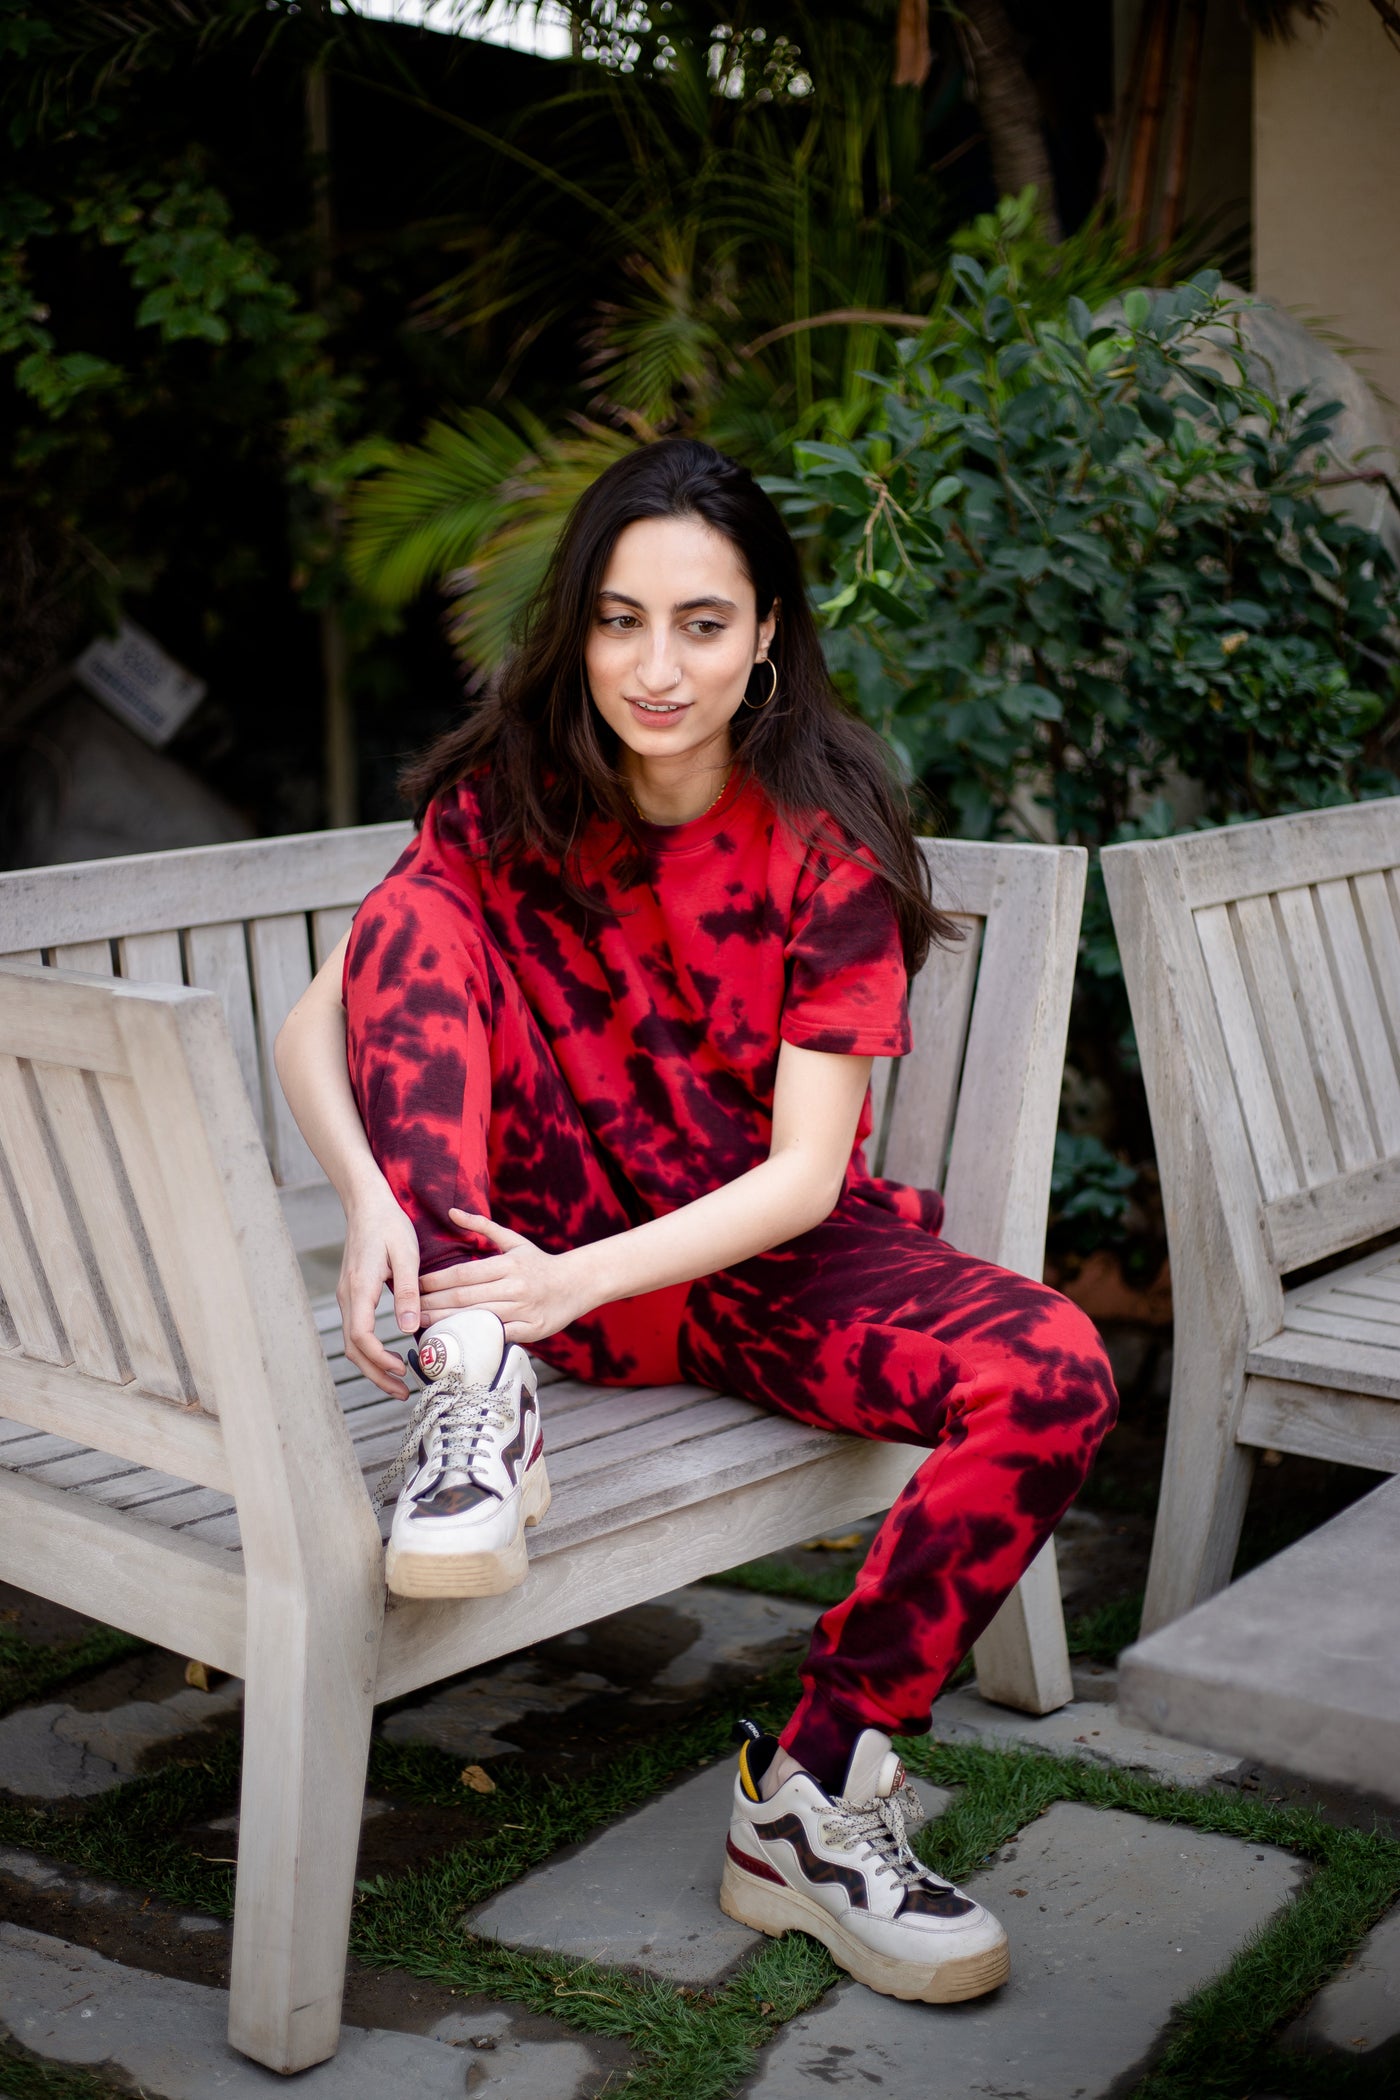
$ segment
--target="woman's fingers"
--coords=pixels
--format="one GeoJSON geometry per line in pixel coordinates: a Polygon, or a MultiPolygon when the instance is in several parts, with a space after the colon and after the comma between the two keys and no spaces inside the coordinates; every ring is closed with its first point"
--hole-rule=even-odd
{"type": "Polygon", "coordinates": [[[420,1324],[420,1291],[418,1273],[418,1249],[416,1236],[410,1232],[405,1243],[395,1237],[388,1249],[391,1288],[393,1293],[397,1325],[402,1332],[411,1334],[416,1332],[420,1324]]]}
{"type": "Polygon", "coordinates": [[[491,1283],[502,1281],[512,1273],[509,1259],[502,1255],[495,1255],[478,1260],[456,1264],[449,1268],[422,1273],[419,1278],[420,1289],[426,1294],[429,1290],[438,1291],[480,1282],[491,1283]]]}
{"type": "Polygon", "coordinates": [[[367,1325],[357,1319],[353,1325],[347,1321],[345,1328],[346,1353],[352,1362],[383,1390],[396,1398],[405,1398],[408,1390],[400,1359],[380,1342],[374,1332],[372,1314],[367,1325]]]}
{"type": "Polygon", "coordinates": [[[375,1333],[375,1313],[383,1285],[383,1271],[388,1265],[387,1260],[372,1273],[357,1266],[342,1282],[336,1296],[341,1309],[346,1353],[350,1360],[382,1390],[394,1397],[405,1397],[408,1391],[400,1359],[382,1344],[375,1333]]]}
{"type": "Polygon", "coordinates": [[[449,1210],[448,1216],[453,1222],[486,1238],[503,1251],[527,1244],[523,1236],[508,1229],[486,1216],[454,1208],[449,1210]]]}
{"type": "Polygon", "coordinates": [[[453,1287],[444,1291],[424,1292],[421,1303],[424,1321],[442,1317],[447,1311],[484,1306],[505,1318],[505,1308],[518,1309],[520,1301],[516,1292],[498,1285],[479,1284],[453,1287]]]}
{"type": "Polygon", "coordinates": [[[346,1355],[372,1382],[389,1396],[401,1400],[408,1396],[408,1388],[399,1359],[391,1352],[376,1342],[371,1345],[375,1354],[370,1355],[369,1347],[350,1344],[347,1339],[346,1355]]]}

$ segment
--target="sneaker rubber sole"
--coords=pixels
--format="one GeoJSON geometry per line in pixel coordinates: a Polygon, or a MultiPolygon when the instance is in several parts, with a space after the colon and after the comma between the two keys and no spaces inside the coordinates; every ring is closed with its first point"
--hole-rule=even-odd
{"type": "Polygon", "coordinates": [[[526,1472],[521,1490],[522,1522],[512,1543],[490,1552],[465,1550],[455,1553],[436,1551],[412,1552],[390,1541],[386,1558],[385,1576],[387,1588],[397,1596],[412,1598],[482,1597],[504,1594],[523,1584],[529,1566],[524,1531],[539,1524],[550,1507],[551,1493],[545,1462],[542,1458],[526,1472]]]}
{"type": "Polygon", "coordinates": [[[1008,1981],[1010,1971],[1009,1946],[1004,1934],[1000,1943],[978,1953],[925,1963],[883,1955],[862,1943],[817,1902],[785,1884],[781,1888],[746,1873],[726,1855],[720,1890],[720,1907],[734,1920],[776,1938],[791,1930],[802,1930],[825,1945],[840,1967],[857,1980],[880,1993],[900,1999],[939,2004],[959,2002],[986,1994],[1008,1981]]]}

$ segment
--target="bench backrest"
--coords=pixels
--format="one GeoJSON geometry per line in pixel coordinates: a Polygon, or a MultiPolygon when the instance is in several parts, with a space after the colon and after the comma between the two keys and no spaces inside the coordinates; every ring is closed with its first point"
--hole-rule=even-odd
{"type": "MultiPolygon", "coordinates": [[[[916,1052],[908,1059],[876,1067],[872,1165],[896,1178],[946,1190],[951,1237],[968,1250],[1038,1275],[1086,860],[1081,849],[934,841],[926,843],[938,900],[966,926],[962,945],[935,952],[911,991],[916,1052]]],[[[9,958],[134,980],[202,987],[220,994],[240,1069],[297,1248],[330,1245],[342,1235],[340,1207],[296,1128],[272,1068],[272,1044],[286,1014],[348,925],[357,904],[411,837],[406,823],[336,831],[0,874],[0,963],[9,958]]]]}
{"type": "Polygon", "coordinates": [[[244,1518],[244,1548],[275,1576],[280,1563],[296,1581],[298,1503],[350,1537],[371,1519],[217,999],[189,988],[103,983],[28,964],[0,968],[0,1415],[188,1482],[235,1494],[244,1518]]]}
{"type": "Polygon", "coordinates": [[[300,1249],[333,1244],[343,1233],[340,1207],[295,1124],[276,1079],[271,1048],[283,1019],[348,926],[358,903],[392,864],[412,835],[405,822],[258,841],[77,863],[0,875],[0,961],[16,959],[140,982],[195,986],[219,994],[234,1050],[295,1244],[300,1249]]]}
{"type": "Polygon", "coordinates": [[[1194,1115],[1207,1138],[1192,1150],[1193,1170],[1215,1175],[1222,1206],[1237,1221],[1236,1245],[1260,1244],[1277,1278],[1400,1227],[1400,800],[1391,799],[1105,850],[1103,859],[1166,1174],[1194,1115]]]}

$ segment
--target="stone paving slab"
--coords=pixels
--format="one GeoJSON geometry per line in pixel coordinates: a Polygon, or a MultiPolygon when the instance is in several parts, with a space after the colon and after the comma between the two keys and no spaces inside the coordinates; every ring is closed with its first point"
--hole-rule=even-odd
{"type": "Polygon", "coordinates": [[[1111,1700],[1076,1699],[1052,1714],[1036,1717],[985,1702],[969,1687],[942,1695],[933,1707],[933,1738],[950,1743],[980,1741],[1000,1748],[1022,1746],[1057,1756],[1080,1756],[1138,1772],[1168,1783],[1198,1788],[1240,1770],[1240,1757],[1199,1748],[1123,1725],[1111,1700]]]}
{"type": "Polygon", "coordinates": [[[725,1678],[770,1667],[781,1649],[804,1644],[819,1608],[789,1599],[694,1585],[556,1638],[536,1649],[474,1672],[383,1718],[379,1732],[394,1743],[426,1743],[473,1762],[516,1748],[512,1730],[524,1717],[559,1715],[595,1696],[622,1693],[633,1708],[663,1707],[702,1696],[725,1678]]]}
{"type": "Polygon", "coordinates": [[[94,1796],[117,1786],[141,1771],[145,1754],[158,1745],[194,1734],[242,1706],[242,1682],[230,1679],[209,1693],[188,1687],[162,1700],[135,1700],[97,1711],[60,1702],[22,1707],[0,1720],[0,1787],[24,1797],[47,1800],[94,1796]]]}
{"type": "Polygon", "coordinates": [[[1358,1949],[1351,1965],[1340,1970],[1285,2033],[1285,2042],[1299,2047],[1367,2054],[1392,2043],[1400,2052],[1400,1910],[1399,1906],[1382,1919],[1358,1949]]]}
{"type": "MultiPolygon", "coordinates": [[[[255,2100],[292,2090],[287,2079],[233,2052],[226,2039],[227,1993],[121,1966],[74,1944],[0,1923],[0,2020],[24,2046],[43,2058],[76,2065],[118,2067],[140,2088],[167,2100],[255,2100]]],[[[346,2027],[337,2057],[296,2076],[295,2092],[317,2100],[463,2100],[464,2092],[508,2100],[574,2100],[595,2085],[599,2067],[582,2042],[521,2040],[513,2035],[508,2011],[451,2014],[428,2036],[346,2027]]]]}
{"type": "MultiPolygon", "coordinates": [[[[469,1919],[472,1929],[518,1947],[534,1947],[613,1964],[634,1965],[679,1984],[708,1986],[718,1981],[760,1942],[761,1936],[726,1916],[719,1908],[718,1889],[731,1810],[735,1763],[728,1757],[620,1820],[568,1857],[542,1867],[486,1903],[469,1919]]],[[[922,1783],[919,1790],[931,1815],[938,1815],[951,1797],[922,1783]]]]}
{"type": "Polygon", "coordinates": [[[1125,1814],[1061,1802],[1037,1819],[968,1885],[1006,1923],[1012,1939],[1012,1980],[1000,1992],[958,2007],[902,2004],[849,1982],[780,2033],[743,2091],[752,2100],[811,2100],[818,2093],[887,2094],[896,2100],[927,2092],[951,2100],[1104,2100],[1144,2064],[1173,2006],[1225,1968],[1245,1939],[1275,1913],[1300,1883],[1302,1865],[1286,1853],[1125,1814]]]}

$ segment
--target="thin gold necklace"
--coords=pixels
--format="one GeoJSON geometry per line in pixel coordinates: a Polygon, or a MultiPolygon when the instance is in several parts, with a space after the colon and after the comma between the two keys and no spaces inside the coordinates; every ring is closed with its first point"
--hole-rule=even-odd
{"type": "MultiPolygon", "coordinates": [[[[733,759],[726,765],[719,789],[709,804],[693,818],[678,821],[685,822],[697,821],[715,807],[727,789],[733,766],[733,759]]],[[[648,818],[624,781],[624,791],[632,805],[644,822],[655,824],[656,820],[648,818]]],[[[656,828],[669,828],[664,825],[656,828]]]]}

